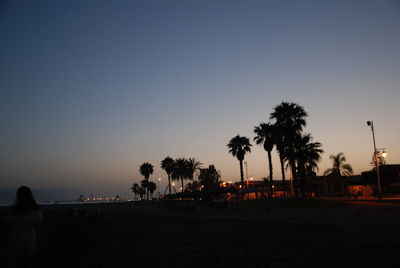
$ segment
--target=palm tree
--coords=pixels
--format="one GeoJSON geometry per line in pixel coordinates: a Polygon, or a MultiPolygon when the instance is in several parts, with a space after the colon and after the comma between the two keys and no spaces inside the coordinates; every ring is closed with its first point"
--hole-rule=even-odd
{"type": "Polygon", "coordinates": [[[297,133],[301,131],[306,125],[305,119],[308,115],[302,106],[295,103],[283,102],[275,107],[273,112],[271,114],[269,119],[276,119],[276,125],[281,126],[284,131],[288,134],[288,132],[297,133]]]}
{"type": "Polygon", "coordinates": [[[136,183],[134,183],[131,188],[131,189],[134,194],[135,202],[136,200],[136,196],[138,195],[139,191],[139,185],[136,183]]]}
{"type": "Polygon", "coordinates": [[[154,192],[157,188],[156,183],[149,181],[151,182],[148,182],[147,188],[150,193],[151,197],[152,200],[153,198],[153,194],[154,192]]]}
{"type": "Polygon", "coordinates": [[[254,132],[256,135],[253,140],[255,141],[257,145],[263,145],[264,149],[267,153],[268,157],[269,169],[270,193],[270,197],[272,198],[273,192],[272,184],[273,178],[273,173],[272,158],[271,154],[274,144],[274,126],[269,123],[262,123],[254,128],[254,132]]]}
{"type": "MultiPolygon", "coordinates": [[[[148,182],[150,176],[152,173],[153,175],[154,169],[153,165],[147,162],[144,162],[140,167],[140,173],[144,176],[146,181],[148,182]]],[[[147,188],[146,189],[146,198],[148,201],[149,195],[147,188]]]]}
{"type": "Polygon", "coordinates": [[[274,126],[274,133],[273,137],[274,139],[274,143],[278,152],[281,170],[281,173],[283,185],[283,194],[285,198],[286,196],[286,186],[285,167],[285,141],[282,130],[279,126],[275,125],[274,126]]]}
{"type": "Polygon", "coordinates": [[[143,195],[144,196],[146,192],[145,188],[141,187],[139,187],[138,195],[140,196],[140,199],[143,199],[143,195]]]}
{"type": "Polygon", "coordinates": [[[282,131],[283,135],[284,152],[285,158],[289,163],[291,170],[294,182],[295,188],[295,196],[298,197],[297,186],[298,183],[297,176],[295,158],[294,144],[297,136],[302,130],[306,123],[305,119],[307,116],[307,114],[303,107],[295,103],[283,102],[275,107],[273,113],[271,113],[270,118],[275,120],[275,125],[282,131]]]}
{"type": "Polygon", "coordinates": [[[183,184],[184,179],[186,179],[188,174],[187,161],[185,158],[179,158],[175,160],[175,162],[174,169],[171,175],[173,180],[181,180],[181,186],[182,184],[181,192],[183,192],[184,188],[184,182],[183,184]]]}
{"type": "Polygon", "coordinates": [[[241,186],[243,187],[244,183],[243,166],[243,162],[246,152],[251,153],[251,147],[250,140],[246,137],[241,137],[240,135],[236,135],[238,136],[233,137],[227,145],[229,149],[229,151],[233,156],[237,158],[240,164],[240,166],[241,186]]]}
{"type": "Polygon", "coordinates": [[[312,142],[312,137],[309,133],[304,135],[297,135],[295,146],[295,156],[297,164],[298,175],[300,179],[301,188],[301,192],[303,197],[305,196],[305,191],[306,177],[310,175],[313,170],[318,168],[317,163],[320,161],[322,152],[324,151],[320,148],[322,144],[318,142],[312,142]]]}
{"type": "Polygon", "coordinates": [[[199,178],[199,182],[202,186],[202,192],[207,194],[205,195],[216,193],[217,189],[218,189],[219,185],[220,174],[219,173],[216,169],[214,165],[209,165],[209,167],[207,168],[201,168],[200,171],[199,178]]]}
{"type": "Polygon", "coordinates": [[[188,179],[194,180],[194,173],[201,168],[202,165],[203,164],[194,158],[190,158],[188,159],[187,160],[187,173],[188,179]]]}
{"type": "Polygon", "coordinates": [[[324,175],[332,174],[336,174],[342,176],[350,176],[353,174],[353,170],[350,164],[345,163],[346,161],[346,159],[343,152],[341,152],[336,155],[330,155],[329,159],[330,158],[332,160],[333,164],[332,168],[327,169],[324,173],[324,175]]]}
{"type": "Polygon", "coordinates": [[[161,168],[167,173],[168,177],[168,183],[169,193],[171,196],[171,175],[174,170],[175,163],[173,159],[170,157],[168,156],[162,160],[161,163],[161,168]]]}
{"type": "Polygon", "coordinates": [[[141,187],[145,192],[146,196],[146,200],[148,200],[148,187],[149,181],[147,179],[143,179],[141,182],[141,187]]]}

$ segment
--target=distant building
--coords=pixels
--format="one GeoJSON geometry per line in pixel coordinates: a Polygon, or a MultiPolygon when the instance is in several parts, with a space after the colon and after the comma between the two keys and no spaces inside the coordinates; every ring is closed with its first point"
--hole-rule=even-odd
{"type": "MultiPolygon", "coordinates": [[[[340,196],[351,195],[355,197],[365,197],[377,195],[377,178],[375,169],[363,172],[359,175],[355,175],[347,177],[336,174],[332,174],[325,176],[317,176],[315,183],[314,181],[317,196],[340,196]]],[[[387,194],[400,194],[400,165],[396,164],[394,165],[381,165],[380,167],[381,183],[383,188],[383,192],[387,194]]]]}
{"type": "MultiPolygon", "coordinates": [[[[400,164],[386,164],[379,167],[382,187],[384,193],[395,194],[400,194],[400,164]]],[[[362,179],[364,184],[376,185],[377,183],[376,171],[374,167],[372,170],[363,172],[361,174],[362,179]]]]}
{"type": "MultiPolygon", "coordinates": [[[[347,177],[339,174],[331,174],[324,176],[311,176],[307,178],[305,188],[306,192],[306,196],[311,197],[348,196],[352,196],[356,198],[374,196],[377,194],[377,182],[375,169],[363,172],[359,175],[355,175],[347,177]]],[[[400,194],[400,164],[395,164],[391,165],[380,165],[381,181],[384,194],[400,194]]],[[[238,182],[232,185],[238,190],[238,192],[244,194],[244,199],[257,199],[270,197],[270,186],[269,181],[262,180],[245,182],[243,189],[238,182]]],[[[282,180],[273,180],[272,184],[273,190],[273,197],[284,197],[284,187],[288,198],[291,194],[291,180],[285,180],[285,188],[282,180]]]]}

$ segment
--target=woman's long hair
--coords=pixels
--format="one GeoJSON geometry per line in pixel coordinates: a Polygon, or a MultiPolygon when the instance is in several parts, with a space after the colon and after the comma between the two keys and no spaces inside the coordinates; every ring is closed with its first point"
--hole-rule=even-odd
{"type": "Polygon", "coordinates": [[[22,213],[27,212],[33,210],[37,210],[38,206],[29,187],[25,186],[22,186],[17,190],[15,203],[13,207],[13,211],[17,213],[22,213]]]}

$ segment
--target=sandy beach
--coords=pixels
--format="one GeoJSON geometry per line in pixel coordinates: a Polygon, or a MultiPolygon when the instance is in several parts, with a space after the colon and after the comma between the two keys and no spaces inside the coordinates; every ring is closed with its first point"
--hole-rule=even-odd
{"type": "MultiPolygon", "coordinates": [[[[165,207],[163,202],[121,203],[43,206],[44,218],[42,230],[41,252],[38,259],[38,267],[203,267],[345,267],[388,267],[396,259],[399,242],[400,204],[396,202],[348,201],[266,201],[240,202],[234,207],[225,208],[217,207],[204,207],[200,210],[193,211],[184,206],[165,207]]],[[[4,250],[7,225],[2,220],[1,245],[4,250]]]]}

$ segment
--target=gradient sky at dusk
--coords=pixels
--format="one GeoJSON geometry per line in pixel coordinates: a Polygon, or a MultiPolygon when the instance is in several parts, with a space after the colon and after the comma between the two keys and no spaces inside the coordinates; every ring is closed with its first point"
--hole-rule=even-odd
{"type": "MultiPolygon", "coordinates": [[[[128,192],[131,184],[143,179],[137,169],[145,160],[155,166],[154,182],[160,176],[165,184],[166,175],[158,166],[163,157],[195,157],[206,165],[213,164],[222,172],[223,179],[239,180],[239,165],[237,160],[228,154],[226,146],[230,138],[238,134],[253,138],[253,126],[268,120],[273,108],[282,101],[292,101],[304,106],[309,115],[306,131],[323,144],[324,154],[320,166],[320,174],[330,166],[329,155],[343,151],[356,173],[369,169],[373,147],[371,132],[365,122],[372,119],[375,123],[377,146],[388,149],[387,163],[400,164],[400,105],[400,1],[203,1],[103,1],[2,1],[0,5],[0,127],[0,188],[13,187],[24,184],[37,188],[64,187],[99,193],[113,193],[128,192]]],[[[267,175],[267,157],[262,148],[254,145],[252,153],[246,157],[250,176],[258,179],[267,175]]],[[[280,179],[278,160],[274,155],[275,178],[280,179]]]]}

